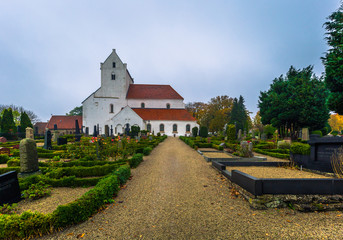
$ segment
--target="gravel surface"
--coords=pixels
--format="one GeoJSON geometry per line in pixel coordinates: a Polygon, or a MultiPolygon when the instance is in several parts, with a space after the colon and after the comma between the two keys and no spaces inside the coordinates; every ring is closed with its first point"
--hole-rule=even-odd
{"type": "Polygon", "coordinates": [[[85,222],[51,235],[47,235],[42,239],[341,239],[343,235],[343,216],[342,212],[310,213],[304,213],[294,212],[288,209],[252,210],[247,202],[240,197],[235,197],[228,181],[206,162],[201,155],[176,138],[169,137],[154,150],[137,169],[133,171],[133,178],[127,183],[127,187],[120,191],[115,204],[111,204],[104,210],[85,222]]]}
{"type": "Polygon", "coordinates": [[[234,170],[238,170],[245,173],[258,178],[328,178],[328,177],[321,175],[305,171],[301,171],[296,169],[292,169],[281,167],[231,167],[227,166],[225,169],[229,171],[234,170]]]}
{"type": "Polygon", "coordinates": [[[225,153],[218,152],[214,153],[216,152],[204,152],[203,155],[210,158],[231,158],[233,157],[225,153]]]}
{"type": "Polygon", "coordinates": [[[91,189],[93,187],[83,188],[71,188],[62,187],[58,188],[53,188],[50,196],[35,200],[30,200],[26,199],[19,202],[18,205],[18,209],[17,213],[21,213],[28,210],[35,211],[37,211],[45,214],[48,213],[52,213],[59,205],[63,205],[71,202],[82,196],[85,193],[91,189]]]}

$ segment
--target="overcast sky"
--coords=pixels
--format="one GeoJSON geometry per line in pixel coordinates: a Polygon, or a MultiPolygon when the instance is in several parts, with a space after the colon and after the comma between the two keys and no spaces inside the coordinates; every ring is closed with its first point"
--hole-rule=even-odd
{"type": "Polygon", "coordinates": [[[316,75],[320,75],[325,70],[320,59],[328,48],[325,40],[323,24],[328,16],[338,8],[340,0],[224,0],[220,1],[196,0],[175,0],[171,1],[153,0],[122,1],[108,0],[61,0],[55,1],[37,0],[25,1],[0,1],[0,104],[12,104],[21,106],[36,113],[42,121],[47,121],[51,115],[63,115],[78,105],[100,86],[100,65],[115,48],[122,61],[127,63],[129,71],[137,84],[169,84],[184,97],[185,103],[197,101],[208,102],[212,97],[223,95],[234,97],[241,95],[245,98],[247,109],[256,113],[259,93],[268,89],[273,79],[287,72],[291,64],[300,69],[313,64],[316,75]]]}

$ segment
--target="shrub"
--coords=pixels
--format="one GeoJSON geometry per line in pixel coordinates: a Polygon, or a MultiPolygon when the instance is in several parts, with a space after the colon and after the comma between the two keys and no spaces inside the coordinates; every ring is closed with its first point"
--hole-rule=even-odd
{"type": "Polygon", "coordinates": [[[193,137],[197,137],[199,129],[197,128],[199,127],[193,127],[192,130],[192,135],[193,137]]]}
{"type": "Polygon", "coordinates": [[[233,141],[236,140],[236,128],[234,124],[231,124],[227,125],[227,136],[229,141],[233,141]]]}
{"type": "Polygon", "coordinates": [[[225,148],[224,147],[216,144],[212,144],[212,147],[221,151],[225,148]]]}
{"type": "Polygon", "coordinates": [[[27,190],[23,191],[23,197],[31,200],[35,200],[49,195],[51,194],[51,187],[43,182],[41,181],[39,182],[31,185],[27,190]]]}
{"type": "Polygon", "coordinates": [[[150,147],[146,147],[143,149],[143,153],[145,157],[146,156],[150,154],[152,150],[152,148],[150,147]]]}
{"type": "Polygon", "coordinates": [[[309,144],[299,143],[296,142],[291,144],[290,151],[294,154],[306,155],[310,155],[310,146],[309,144]]]}
{"type": "Polygon", "coordinates": [[[206,126],[202,126],[200,127],[199,136],[202,137],[206,137],[204,138],[208,137],[208,130],[206,126]]]}
{"type": "Polygon", "coordinates": [[[273,149],[275,148],[275,144],[271,142],[261,142],[255,146],[255,148],[264,149],[273,149]]]}
{"type": "Polygon", "coordinates": [[[14,203],[12,204],[5,204],[1,206],[0,207],[0,214],[12,214],[16,212],[18,204],[14,203]]]}
{"type": "Polygon", "coordinates": [[[266,155],[273,157],[284,159],[289,159],[290,155],[288,154],[283,154],[281,153],[268,151],[267,149],[254,149],[255,152],[266,155]]]}
{"type": "Polygon", "coordinates": [[[118,178],[120,185],[121,185],[125,184],[127,180],[128,180],[131,175],[131,170],[129,165],[124,165],[118,168],[118,169],[114,171],[114,173],[118,178]]]}
{"type": "Polygon", "coordinates": [[[278,149],[290,149],[291,144],[289,142],[285,141],[278,141],[277,146],[278,149]]]}
{"type": "Polygon", "coordinates": [[[314,130],[316,131],[312,131],[311,134],[319,135],[321,138],[323,134],[322,133],[320,130],[314,130]]]}
{"type": "Polygon", "coordinates": [[[4,154],[0,154],[0,164],[2,164],[7,163],[7,162],[10,158],[8,155],[4,154]]]}
{"type": "Polygon", "coordinates": [[[130,160],[129,158],[129,163],[131,168],[136,168],[143,160],[143,154],[139,153],[134,155],[133,156],[130,160]]]}
{"type": "Polygon", "coordinates": [[[7,161],[7,166],[10,167],[19,167],[20,165],[20,159],[15,158],[13,159],[9,159],[11,160],[7,161]]]}

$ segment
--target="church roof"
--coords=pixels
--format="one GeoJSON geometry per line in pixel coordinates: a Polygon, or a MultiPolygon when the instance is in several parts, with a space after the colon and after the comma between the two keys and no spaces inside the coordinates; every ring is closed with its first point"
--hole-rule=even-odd
{"type": "Polygon", "coordinates": [[[143,120],[157,120],[186,121],[196,121],[196,120],[187,110],[183,109],[156,109],[136,108],[132,108],[132,110],[136,112],[143,120]]]}
{"type": "Polygon", "coordinates": [[[178,94],[170,85],[161,85],[141,84],[130,84],[127,95],[126,99],[179,99],[183,100],[183,97],[178,94]]]}
{"type": "Polygon", "coordinates": [[[82,116],[72,116],[56,115],[52,115],[47,125],[47,128],[50,129],[54,129],[54,124],[58,125],[57,126],[57,129],[61,130],[68,129],[75,129],[75,120],[78,120],[79,127],[81,130],[82,124],[82,116]]]}

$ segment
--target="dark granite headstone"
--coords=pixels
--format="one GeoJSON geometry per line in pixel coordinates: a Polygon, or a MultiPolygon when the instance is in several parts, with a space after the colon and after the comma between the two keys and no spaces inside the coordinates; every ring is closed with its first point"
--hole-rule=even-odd
{"type": "Polygon", "coordinates": [[[58,138],[57,141],[57,145],[64,145],[68,143],[67,140],[67,138],[58,138]]]}
{"type": "Polygon", "coordinates": [[[80,141],[81,137],[80,130],[77,118],[75,121],[75,141],[78,142],[80,141]]]}
{"type": "Polygon", "coordinates": [[[110,132],[110,136],[113,136],[113,128],[111,124],[110,132]]]}
{"type": "Polygon", "coordinates": [[[96,125],[94,125],[93,136],[93,137],[97,137],[97,129],[96,125]]]}
{"type": "Polygon", "coordinates": [[[89,133],[89,127],[86,127],[85,133],[88,137],[89,133]]]}
{"type": "Polygon", "coordinates": [[[107,125],[105,125],[105,136],[108,137],[109,137],[109,126],[107,125]]]}
{"type": "Polygon", "coordinates": [[[0,205],[14,203],[20,201],[21,194],[20,192],[17,174],[15,171],[11,171],[4,174],[0,175],[0,205]]]}
{"type": "Polygon", "coordinates": [[[45,133],[44,145],[43,148],[46,149],[50,149],[48,150],[52,149],[51,142],[52,135],[50,130],[47,130],[45,133]]]}

